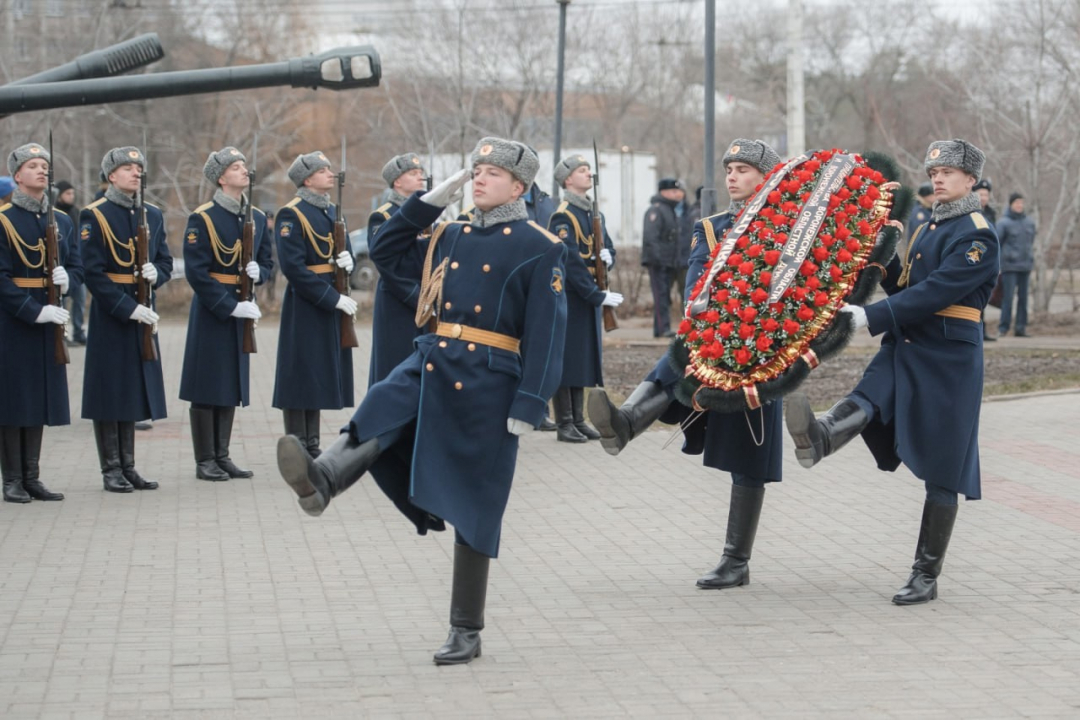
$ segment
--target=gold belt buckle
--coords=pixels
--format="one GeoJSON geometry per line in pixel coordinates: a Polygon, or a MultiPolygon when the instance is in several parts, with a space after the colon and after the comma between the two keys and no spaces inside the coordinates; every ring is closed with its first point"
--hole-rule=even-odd
{"type": "Polygon", "coordinates": [[[463,328],[461,324],[454,324],[451,328],[451,338],[456,339],[460,339],[463,332],[463,328]]]}

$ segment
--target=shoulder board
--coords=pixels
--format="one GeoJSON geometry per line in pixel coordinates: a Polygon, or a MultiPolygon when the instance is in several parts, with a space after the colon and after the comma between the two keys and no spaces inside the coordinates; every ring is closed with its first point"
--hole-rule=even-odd
{"type": "Polygon", "coordinates": [[[206,212],[213,207],[214,203],[212,201],[204,204],[196,208],[194,211],[196,213],[206,212]]]}
{"type": "Polygon", "coordinates": [[[558,206],[555,212],[559,213],[567,212],[569,205],[568,201],[563,200],[558,206]]]}
{"type": "Polygon", "coordinates": [[[970,216],[976,228],[981,230],[985,229],[989,229],[989,224],[984,215],[980,211],[972,212],[970,216]]]}
{"type": "Polygon", "coordinates": [[[298,205],[301,200],[302,199],[298,197],[294,197],[294,198],[284,205],[283,208],[293,208],[298,205]]]}
{"type": "Polygon", "coordinates": [[[702,218],[702,220],[711,220],[716,219],[730,214],[726,211],[718,213],[702,218]]]}
{"type": "Polygon", "coordinates": [[[104,196],[89,204],[83,208],[84,210],[88,209],[92,209],[97,207],[107,201],[104,196]]]}
{"type": "Polygon", "coordinates": [[[9,202],[1,206],[0,207],[0,212],[5,212],[12,207],[12,203],[9,202]]]}
{"type": "Polygon", "coordinates": [[[539,231],[548,239],[553,243],[561,243],[561,240],[555,235],[534,221],[530,220],[528,224],[535,229],[539,231]]]}
{"type": "Polygon", "coordinates": [[[375,212],[386,214],[388,214],[391,207],[393,207],[393,203],[387,202],[376,208],[375,212]]]}
{"type": "Polygon", "coordinates": [[[144,204],[148,207],[153,208],[159,211],[163,212],[161,207],[149,202],[145,202],[144,204]]]}
{"type": "Polygon", "coordinates": [[[265,211],[264,211],[257,207],[253,207],[253,213],[256,213],[265,217],[266,215],[265,211]]]}

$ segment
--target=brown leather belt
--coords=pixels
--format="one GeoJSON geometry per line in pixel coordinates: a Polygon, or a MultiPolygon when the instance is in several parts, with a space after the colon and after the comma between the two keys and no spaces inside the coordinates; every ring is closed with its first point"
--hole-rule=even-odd
{"type": "Polygon", "coordinates": [[[981,322],[981,314],[979,310],[968,306],[952,305],[942,310],[936,312],[935,314],[940,316],[967,320],[975,322],[981,322]]]}
{"type": "Polygon", "coordinates": [[[440,322],[435,331],[436,335],[444,337],[482,344],[520,354],[520,340],[508,335],[479,329],[463,325],[440,322]]]}
{"type": "Polygon", "coordinates": [[[106,273],[107,278],[114,283],[121,284],[136,284],[136,279],[133,274],[106,273]]]}
{"type": "Polygon", "coordinates": [[[328,263],[324,264],[308,265],[307,269],[316,274],[332,273],[336,270],[335,266],[328,263]]]}
{"type": "Polygon", "coordinates": [[[43,288],[47,287],[47,281],[45,277],[37,278],[32,278],[16,277],[12,279],[15,285],[21,288],[43,288]]]}
{"type": "Polygon", "coordinates": [[[210,272],[209,276],[218,282],[223,284],[236,285],[240,285],[240,279],[239,275],[236,275],[210,272]]]}

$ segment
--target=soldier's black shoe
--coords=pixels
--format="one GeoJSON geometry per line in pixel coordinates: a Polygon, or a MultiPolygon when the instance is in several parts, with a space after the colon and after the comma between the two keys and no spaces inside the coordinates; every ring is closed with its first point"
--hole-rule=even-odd
{"type": "Polygon", "coordinates": [[[552,399],[557,429],[557,440],[562,442],[579,443],[585,443],[588,439],[578,431],[574,424],[573,404],[571,388],[567,387],[559,387],[552,399]]]}
{"type": "Polygon", "coordinates": [[[23,504],[29,503],[33,500],[24,487],[21,479],[15,478],[3,478],[3,500],[6,502],[23,504]]]}
{"type": "Polygon", "coordinates": [[[711,571],[697,580],[697,587],[704,589],[723,589],[750,584],[750,573],[748,563],[751,555],[762,508],[765,489],[761,488],[732,485],[726,539],[723,555],[718,565],[711,571]]]}
{"type": "Polygon", "coordinates": [[[450,617],[450,630],[446,641],[432,657],[436,665],[464,664],[481,655],[481,643],[480,632],[484,627],[484,617],[490,558],[461,543],[454,545],[454,563],[450,617]]]}
{"type": "Polygon", "coordinates": [[[609,455],[618,455],[632,439],[645,430],[661,416],[671,403],[671,399],[659,384],[649,381],[639,383],[632,394],[620,408],[614,407],[603,388],[595,388],[590,392],[588,401],[589,417],[599,432],[602,447],[609,455]]]}
{"type": "Polygon", "coordinates": [[[134,488],[125,478],[122,472],[120,455],[118,422],[93,421],[93,425],[101,469],[104,491],[116,493],[131,493],[134,488]]]}
{"type": "Polygon", "coordinates": [[[600,434],[592,427],[585,422],[584,413],[584,388],[580,387],[570,387],[571,395],[571,403],[573,415],[573,424],[576,430],[588,440],[596,440],[601,438],[600,434]]]}
{"type": "Polygon", "coordinates": [[[342,433],[334,443],[317,458],[312,458],[307,448],[296,437],[289,435],[279,438],[277,449],[277,458],[279,470],[283,478],[298,496],[300,506],[311,516],[320,516],[332,500],[350,487],[373,465],[381,451],[378,440],[372,439],[359,444],[347,433],[342,433]]]}
{"type": "Polygon", "coordinates": [[[196,463],[196,478],[201,480],[214,481],[227,481],[230,477],[224,470],[219,467],[214,455],[214,409],[207,407],[193,407],[189,409],[189,414],[193,446],[196,463]]]}
{"type": "Polygon", "coordinates": [[[958,505],[943,505],[926,501],[924,505],[919,537],[912,572],[907,583],[892,599],[893,603],[899,605],[911,605],[925,603],[938,598],[937,579],[941,572],[956,518],[958,505]]]}
{"type": "Polygon", "coordinates": [[[864,410],[849,397],[845,397],[819,419],[815,418],[808,399],[802,393],[793,393],[785,399],[787,428],[796,446],[796,456],[803,468],[811,468],[823,459],[837,451],[862,431],[871,420],[864,410]]]}
{"type": "Polygon", "coordinates": [[[213,411],[214,415],[214,453],[217,465],[223,471],[231,478],[250,478],[255,475],[251,470],[240,468],[230,459],[230,449],[231,437],[236,407],[215,407],[213,411]]]}
{"type": "Polygon", "coordinates": [[[31,498],[23,486],[22,431],[19,426],[0,426],[0,472],[2,472],[3,490],[3,500],[7,502],[23,504],[31,502],[31,498]]]}
{"type": "Polygon", "coordinates": [[[117,422],[119,440],[120,462],[123,478],[136,490],[156,490],[160,485],[154,481],[149,481],[142,477],[134,467],[134,447],[136,423],[130,422],[117,422]]]}

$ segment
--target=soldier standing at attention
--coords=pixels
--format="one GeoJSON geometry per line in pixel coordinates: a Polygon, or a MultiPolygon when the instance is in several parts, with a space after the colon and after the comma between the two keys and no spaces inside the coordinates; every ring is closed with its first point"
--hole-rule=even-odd
{"type": "MultiPolygon", "coordinates": [[[[388,201],[373,212],[368,219],[368,236],[369,252],[379,272],[374,302],[372,330],[372,343],[368,383],[369,387],[385,377],[394,367],[411,354],[413,341],[420,334],[414,323],[419,284],[415,278],[401,278],[394,275],[394,265],[375,261],[379,229],[400,207],[411,194],[425,188],[427,173],[416,153],[406,153],[393,158],[383,167],[382,176],[391,189],[388,201]]],[[[411,253],[422,253],[421,243],[404,251],[411,253]]]]}
{"type": "Polygon", "coordinates": [[[472,221],[444,223],[434,231],[423,263],[406,250],[414,245],[419,231],[432,225],[469,179],[469,170],[461,170],[428,193],[411,197],[380,231],[379,253],[400,263],[395,272],[422,282],[416,325],[437,319],[436,330],[418,337],[414,353],[371,389],[335,443],[315,461],[291,435],[279,439],[278,468],[308,514],[317,515],[370,469],[377,483],[422,535],[451,523],[456,530],[449,637],[433,658],[437,664],[465,664],[481,654],[489,560],[498,555],[502,521],[515,470],[519,436],[539,425],[548,398],[559,384],[565,326],[564,261],[567,247],[528,217],[522,196],[535,177],[539,161],[522,143],[485,137],[472,153],[473,198],[476,207],[472,221]]]}
{"type": "Polygon", "coordinates": [[[933,185],[935,201],[930,221],[913,235],[904,260],[894,257],[881,284],[888,297],[865,307],[845,306],[858,328],[867,327],[872,335],[883,335],[882,345],[855,389],[817,420],[805,396],[793,393],[789,398],[787,423],[800,463],[809,469],[861,433],[881,470],[893,471],[903,462],[925,485],[926,492],[914,564],[908,582],[891,600],[898,605],[922,604],[937,598],[937,584],[956,518],[959,492],[972,501],[981,497],[978,431],[984,372],[981,315],[998,276],[999,246],[997,235],[981,213],[978,195],[972,191],[982,172],[985,155],[968,141],[958,140],[931,142],[923,164],[933,185]]]}
{"type": "MultiPolygon", "coordinates": [[[[108,183],[103,197],[84,208],[80,215],[80,234],[86,284],[93,296],[84,375],[82,418],[93,420],[105,491],[122,493],[156,489],[159,483],[145,480],[134,468],[135,421],[163,418],[167,415],[160,352],[154,360],[142,359],[140,336],[142,324],[156,326],[159,317],[150,305],[138,304],[136,282],[148,282],[154,290],[170,280],[173,261],[168,249],[162,211],[141,198],[140,183],[146,165],[143,153],[135,147],[119,147],[106,152],[100,168],[108,183]],[[143,207],[149,227],[148,263],[136,267],[136,234],[143,207]]],[[[152,344],[159,346],[156,334],[152,344]]]]}
{"type": "Polygon", "coordinates": [[[265,213],[252,208],[254,228],[252,259],[244,266],[241,262],[241,248],[248,198],[243,193],[251,185],[245,156],[234,147],[226,147],[209,155],[203,169],[204,175],[216,188],[212,201],[200,206],[189,217],[184,236],[185,275],[196,295],[191,304],[179,396],[192,404],[189,412],[197,478],[212,481],[252,477],[253,473],[234,464],[230,457],[230,444],[236,406],[249,404],[249,355],[241,351],[245,319],[257,320],[262,315],[255,302],[239,297],[240,273],[245,273],[256,285],[264,282],[272,274],[271,237],[265,213]]]}
{"type": "Polygon", "coordinates": [[[283,409],[285,432],[300,439],[312,457],[320,455],[320,409],[339,409],[353,406],[352,349],[342,347],[338,312],[355,317],[357,302],[334,289],[334,272],[340,267],[351,273],[354,262],[346,235],[346,250],[334,256],[333,227],[338,212],[328,195],[336,183],[326,155],[317,151],[298,156],[287,172],[297,189],[297,196],[280,209],[275,220],[279,264],[288,281],[282,304],[273,407],[283,409]]]}
{"type": "Polygon", "coordinates": [[[548,229],[567,245],[566,275],[567,293],[567,325],[561,384],[553,398],[558,441],[580,443],[601,438],[598,432],[586,423],[584,416],[584,388],[603,386],[602,359],[603,328],[601,314],[601,306],[618,307],[624,298],[621,294],[597,288],[595,262],[597,255],[610,268],[614,266],[615,256],[612,242],[602,218],[603,238],[593,238],[593,222],[592,201],[585,195],[593,186],[591,166],[583,155],[572,155],[559,162],[554,171],[555,181],[564,188],[563,200],[549,220],[548,229]]]}
{"type": "Polygon", "coordinates": [[[0,347],[0,397],[0,469],[3,481],[3,500],[14,503],[28,503],[32,500],[63,501],[63,494],[49,491],[40,480],[40,459],[44,425],[57,426],[70,424],[66,366],[55,359],[55,325],[65,325],[70,314],[60,306],[48,304],[47,287],[52,282],[64,295],[72,283],[81,282],[82,270],[72,221],[66,214],[48,206],[48,170],[51,158],[46,148],[32,142],[16,149],[7,157],[7,166],[16,185],[9,204],[0,205],[0,347]],[[47,212],[53,213],[59,231],[57,241],[59,257],[51,275],[47,275],[46,235],[47,212]]]}

